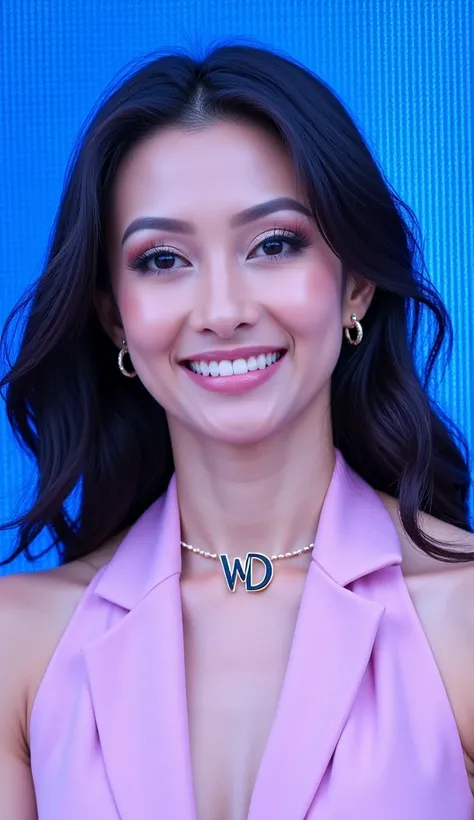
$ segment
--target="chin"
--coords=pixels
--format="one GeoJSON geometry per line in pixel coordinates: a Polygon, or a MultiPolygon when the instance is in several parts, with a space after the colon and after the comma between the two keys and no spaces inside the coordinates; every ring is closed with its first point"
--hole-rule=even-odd
{"type": "Polygon", "coordinates": [[[249,445],[253,445],[270,438],[280,431],[284,426],[268,420],[262,421],[262,419],[256,420],[238,418],[238,420],[234,418],[230,423],[216,423],[211,426],[206,425],[206,429],[201,428],[198,435],[201,439],[206,438],[210,441],[227,445],[244,447],[249,445]]]}

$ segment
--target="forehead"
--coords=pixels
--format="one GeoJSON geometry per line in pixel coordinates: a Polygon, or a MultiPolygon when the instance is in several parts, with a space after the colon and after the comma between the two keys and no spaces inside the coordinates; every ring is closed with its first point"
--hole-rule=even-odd
{"type": "Polygon", "coordinates": [[[298,191],[294,170],[286,151],[275,135],[265,132],[262,127],[240,123],[218,122],[197,130],[170,128],[153,134],[135,146],[119,168],[115,179],[113,193],[113,207],[115,216],[121,224],[136,216],[153,214],[165,208],[167,212],[175,211],[185,218],[187,213],[194,220],[197,212],[212,208],[220,213],[238,211],[265,199],[283,195],[298,196],[298,191]]]}

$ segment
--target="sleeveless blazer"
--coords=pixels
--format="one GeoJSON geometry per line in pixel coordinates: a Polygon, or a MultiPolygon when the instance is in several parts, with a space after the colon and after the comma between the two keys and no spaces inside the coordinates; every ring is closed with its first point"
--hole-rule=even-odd
{"type": "MultiPolygon", "coordinates": [[[[442,680],[402,577],[400,543],[394,524],[376,493],[349,468],[339,453],[320,517],[311,564],[305,582],[290,655],[276,714],[254,787],[247,820],[474,820],[474,799],[469,788],[460,738],[442,680]]],[[[196,820],[188,734],[180,582],[181,561],[179,512],[175,478],[164,496],[157,500],[130,530],[109,564],[102,568],[86,590],[51,659],[34,702],[31,720],[31,763],[40,820],[196,820]]]]}

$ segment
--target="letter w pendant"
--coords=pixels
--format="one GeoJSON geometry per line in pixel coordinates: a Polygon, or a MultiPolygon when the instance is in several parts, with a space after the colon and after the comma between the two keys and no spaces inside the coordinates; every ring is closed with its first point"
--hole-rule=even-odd
{"type": "Polygon", "coordinates": [[[266,555],[259,553],[247,553],[244,565],[240,558],[236,557],[231,565],[228,555],[220,553],[219,557],[229,591],[234,592],[236,587],[237,579],[244,583],[247,592],[262,591],[268,587],[273,579],[274,569],[273,563],[266,555]],[[254,584],[253,577],[253,561],[259,561],[264,565],[265,571],[264,578],[260,581],[254,584]]]}

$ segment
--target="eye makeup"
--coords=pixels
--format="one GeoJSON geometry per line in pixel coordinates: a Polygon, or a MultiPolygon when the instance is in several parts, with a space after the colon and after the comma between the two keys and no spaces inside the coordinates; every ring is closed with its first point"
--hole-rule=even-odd
{"type": "MultiPolygon", "coordinates": [[[[292,229],[275,226],[271,229],[259,235],[247,253],[247,259],[258,259],[276,262],[296,255],[311,245],[312,241],[307,230],[298,224],[292,229]],[[264,251],[261,255],[256,253],[260,248],[264,251]]],[[[126,265],[130,270],[142,272],[144,274],[161,274],[174,272],[179,269],[191,266],[185,255],[166,243],[164,239],[157,240],[154,236],[145,241],[139,252],[131,253],[126,265]],[[176,260],[181,260],[185,265],[175,265],[176,260]]]]}

